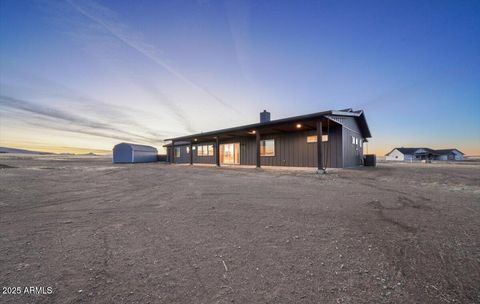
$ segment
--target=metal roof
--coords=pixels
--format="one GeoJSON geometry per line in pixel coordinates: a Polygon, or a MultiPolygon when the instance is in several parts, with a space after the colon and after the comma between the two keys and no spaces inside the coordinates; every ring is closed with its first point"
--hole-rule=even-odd
{"type": "Polygon", "coordinates": [[[156,151],[158,150],[154,147],[145,145],[142,145],[136,144],[123,142],[116,145],[115,146],[115,147],[121,145],[127,145],[131,146],[133,150],[138,151],[156,151]]]}
{"type": "Polygon", "coordinates": [[[392,149],[389,153],[385,154],[388,155],[394,151],[395,150],[397,150],[403,154],[411,155],[415,154],[415,152],[421,149],[422,149],[433,154],[437,154],[434,151],[434,150],[427,148],[411,148],[399,147],[401,148],[396,148],[392,149]]]}
{"type": "MultiPolygon", "coordinates": [[[[180,146],[189,145],[190,143],[190,141],[175,141],[175,146],[180,146]]],[[[169,147],[173,145],[170,143],[163,145],[163,147],[169,147]]]]}
{"type": "Polygon", "coordinates": [[[457,149],[453,148],[454,149],[443,149],[435,150],[438,154],[442,155],[449,154],[454,151],[456,151],[463,155],[464,155],[464,153],[457,149]]]}
{"type": "Polygon", "coordinates": [[[246,131],[265,128],[266,127],[295,122],[300,122],[319,118],[327,115],[355,117],[358,123],[363,136],[370,139],[371,135],[363,110],[355,111],[351,109],[346,109],[342,110],[332,110],[297,116],[274,120],[269,121],[267,122],[250,124],[241,126],[194,134],[173,138],[164,139],[177,141],[184,140],[190,140],[196,138],[214,136],[224,133],[228,133],[242,131],[246,131]]]}
{"type": "Polygon", "coordinates": [[[401,147],[399,148],[395,148],[390,151],[385,155],[387,156],[393,152],[395,150],[397,150],[403,154],[412,155],[419,150],[424,150],[429,153],[432,154],[439,155],[443,155],[448,154],[455,150],[462,154],[465,154],[463,153],[457,149],[441,149],[435,150],[437,149],[423,148],[407,148],[401,147]]]}

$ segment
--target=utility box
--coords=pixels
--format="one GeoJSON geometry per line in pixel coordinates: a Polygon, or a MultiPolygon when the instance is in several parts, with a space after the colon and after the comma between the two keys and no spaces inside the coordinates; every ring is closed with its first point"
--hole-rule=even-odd
{"type": "Polygon", "coordinates": [[[364,155],[364,165],[367,166],[375,167],[376,165],[376,155],[374,154],[368,154],[364,155]]]}
{"type": "Polygon", "coordinates": [[[167,162],[168,160],[167,155],[165,154],[160,154],[157,156],[157,160],[160,162],[167,162]]]}

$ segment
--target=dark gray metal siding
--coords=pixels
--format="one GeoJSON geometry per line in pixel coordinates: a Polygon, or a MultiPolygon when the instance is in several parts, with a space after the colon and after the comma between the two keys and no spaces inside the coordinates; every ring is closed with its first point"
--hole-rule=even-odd
{"type": "Polygon", "coordinates": [[[352,136],[358,138],[362,143],[364,139],[361,134],[357,123],[356,122],[355,118],[349,117],[342,117],[343,121],[343,161],[343,168],[359,166],[363,164],[363,144],[355,145],[352,142],[352,136]]]}
{"type": "MultiPolygon", "coordinates": [[[[175,150],[176,148],[180,148],[180,157],[176,157],[175,155],[175,162],[178,163],[189,163],[190,161],[189,154],[187,153],[187,149],[188,145],[184,145],[180,146],[175,146],[175,150]]],[[[169,155],[171,155],[170,153],[169,155]]]]}
{"type": "MultiPolygon", "coordinates": [[[[262,136],[261,140],[268,139],[275,139],[275,156],[261,156],[261,165],[266,166],[286,166],[309,167],[317,167],[317,143],[307,143],[307,136],[312,135],[316,135],[316,131],[303,132],[285,133],[268,136],[262,136]]],[[[335,124],[330,127],[329,134],[329,141],[323,143],[324,147],[324,161],[327,167],[342,167],[342,126],[335,124]]],[[[255,138],[253,137],[240,137],[234,140],[230,140],[227,142],[240,142],[240,165],[255,165],[256,161],[256,147],[255,138]]]]}
{"type": "MultiPolygon", "coordinates": [[[[337,168],[358,166],[363,164],[363,152],[362,145],[357,146],[352,144],[352,135],[363,141],[360,130],[354,117],[341,117],[338,122],[328,121],[323,133],[326,135],[328,129],[328,142],[323,143],[324,152],[323,155],[325,164],[327,168],[337,168]]],[[[269,157],[261,156],[261,166],[284,166],[313,167],[317,166],[317,143],[307,143],[307,136],[312,135],[316,135],[316,130],[311,130],[313,131],[281,133],[273,135],[262,135],[261,139],[275,139],[275,156],[269,157]]],[[[240,142],[240,165],[256,165],[256,144],[254,135],[247,137],[238,137],[227,140],[222,140],[220,144],[240,142]]],[[[216,151],[214,142],[198,144],[201,145],[214,145],[214,156],[198,156],[198,147],[193,150],[193,163],[215,164],[215,155],[216,151]]],[[[181,156],[175,159],[177,163],[189,163],[190,159],[186,151],[187,146],[181,146],[181,156]]]]}
{"type": "Polygon", "coordinates": [[[355,117],[337,116],[325,116],[328,118],[342,125],[346,128],[350,129],[356,132],[361,133],[361,131],[358,125],[357,121],[355,117]]]}
{"type": "Polygon", "coordinates": [[[212,142],[210,142],[206,143],[198,144],[198,146],[203,145],[213,145],[214,149],[214,153],[213,156],[198,156],[198,149],[197,145],[194,145],[195,149],[193,152],[193,162],[196,163],[211,164],[215,164],[215,154],[216,156],[215,147],[216,143],[212,142]]]}
{"type": "MultiPolygon", "coordinates": [[[[196,145],[193,145],[194,148],[193,153],[193,161],[194,163],[215,164],[215,143],[211,142],[213,143],[204,143],[196,145]],[[199,145],[213,145],[214,147],[214,155],[212,156],[198,156],[198,152],[197,154],[198,149],[197,146],[199,145]]],[[[175,157],[175,162],[178,163],[190,163],[190,156],[188,152],[187,154],[187,147],[189,147],[189,145],[182,145],[180,146],[175,146],[175,148],[180,148],[180,157],[175,157]]],[[[171,147],[167,147],[167,159],[170,163],[171,153],[171,147]]]]}
{"type": "Polygon", "coordinates": [[[342,126],[334,124],[329,126],[329,139],[328,143],[324,147],[324,153],[325,163],[327,168],[343,168],[343,130],[342,126]]]}

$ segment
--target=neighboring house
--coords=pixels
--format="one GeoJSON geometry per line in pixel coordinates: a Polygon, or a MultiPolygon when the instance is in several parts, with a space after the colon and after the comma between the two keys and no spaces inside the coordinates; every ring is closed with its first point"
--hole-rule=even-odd
{"type": "Polygon", "coordinates": [[[371,136],[369,128],[363,111],[354,111],[350,109],[335,111],[333,110],[276,120],[270,120],[270,113],[266,111],[260,112],[260,122],[248,125],[168,139],[173,142],[164,146],[167,148],[168,161],[172,163],[205,163],[221,165],[289,166],[327,168],[339,168],[359,166],[363,164],[363,144],[371,136]]]}
{"type": "Polygon", "coordinates": [[[428,148],[406,148],[403,147],[399,148],[394,148],[393,150],[386,154],[386,161],[406,161],[429,160],[464,160],[464,154],[457,149],[444,149],[436,150],[428,148]]]}
{"type": "Polygon", "coordinates": [[[439,154],[437,158],[435,159],[440,160],[464,160],[464,153],[456,149],[443,149],[439,150],[435,150],[435,152],[439,154]]]}

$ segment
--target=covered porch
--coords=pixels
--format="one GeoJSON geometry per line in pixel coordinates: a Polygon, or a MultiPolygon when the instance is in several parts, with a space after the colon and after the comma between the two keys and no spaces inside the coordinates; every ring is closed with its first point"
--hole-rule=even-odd
{"type": "Polygon", "coordinates": [[[342,138],[341,125],[327,116],[322,115],[317,117],[308,117],[258,124],[203,133],[171,139],[171,144],[167,145],[169,156],[170,163],[175,163],[179,159],[177,146],[182,146],[188,159],[182,158],[182,163],[188,163],[192,165],[198,163],[209,163],[218,166],[244,165],[257,167],[268,166],[314,167],[319,170],[324,170],[328,167],[340,167],[341,149],[342,138]]]}

